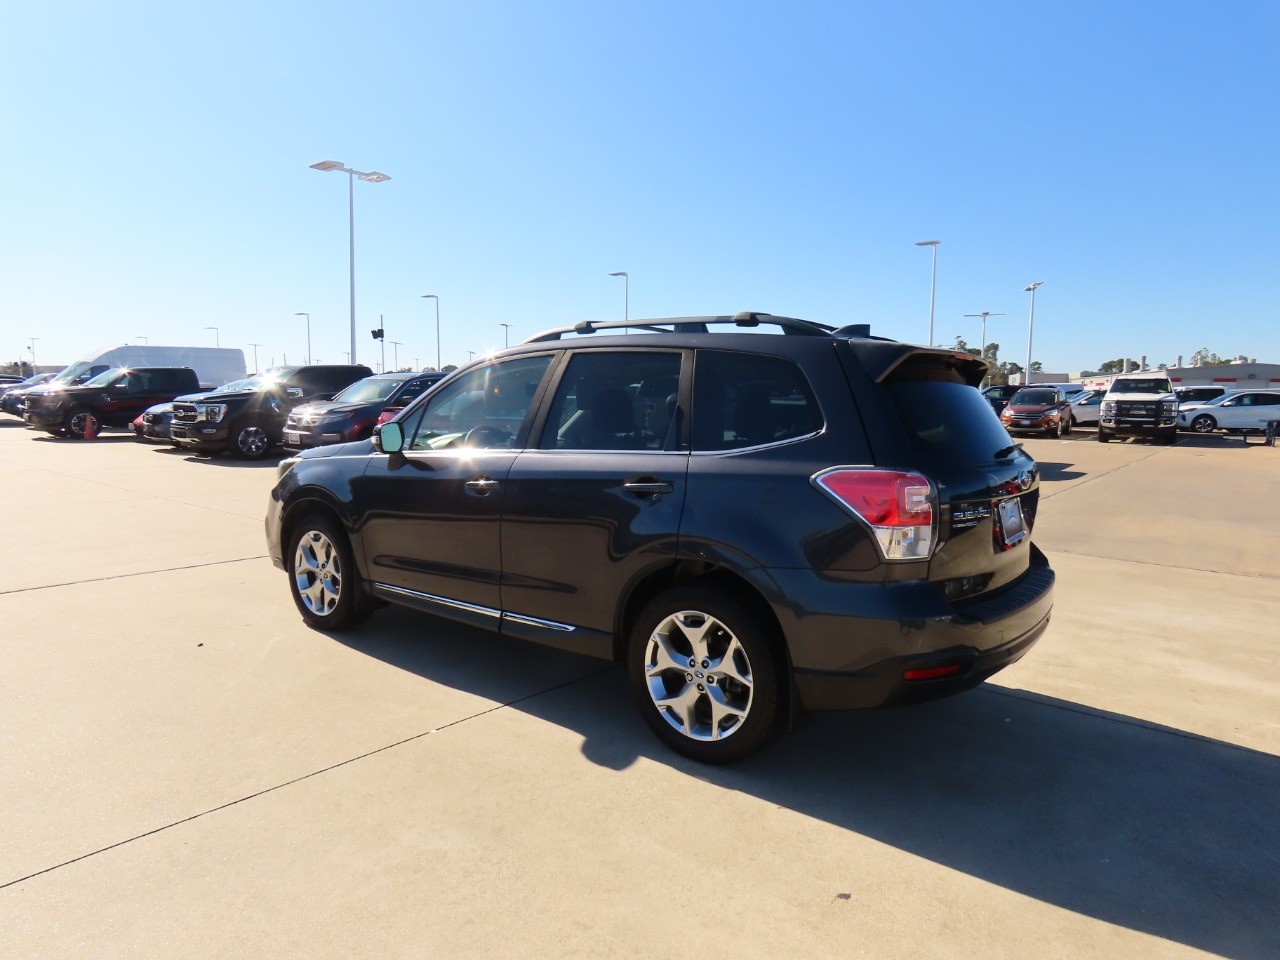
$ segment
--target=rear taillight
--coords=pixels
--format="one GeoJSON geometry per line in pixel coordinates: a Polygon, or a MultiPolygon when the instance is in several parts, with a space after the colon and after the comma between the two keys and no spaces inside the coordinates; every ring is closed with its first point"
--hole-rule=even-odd
{"type": "Polygon", "coordinates": [[[934,525],[936,497],[928,479],[919,473],[869,468],[835,467],[814,476],[811,482],[869,527],[874,535],[885,560],[928,560],[936,541],[934,525]]]}

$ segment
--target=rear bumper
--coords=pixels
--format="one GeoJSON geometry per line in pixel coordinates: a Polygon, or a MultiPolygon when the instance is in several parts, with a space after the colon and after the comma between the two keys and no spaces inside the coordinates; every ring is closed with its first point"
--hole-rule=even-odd
{"type": "Polygon", "coordinates": [[[803,706],[810,710],[883,707],[935,699],[971,688],[1022,657],[1041,636],[1049,624],[1055,576],[1042,553],[1031,544],[1032,561],[1026,573],[998,595],[972,603],[947,604],[927,582],[858,587],[845,593],[856,603],[867,589],[881,592],[868,609],[823,615],[809,610],[801,620],[782,625],[789,642],[795,684],[803,706]],[[905,679],[905,671],[949,671],[932,679],[905,679]]]}

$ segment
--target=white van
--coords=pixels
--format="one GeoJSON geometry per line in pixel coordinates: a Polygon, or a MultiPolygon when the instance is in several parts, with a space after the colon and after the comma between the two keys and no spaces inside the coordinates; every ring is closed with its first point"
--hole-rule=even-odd
{"type": "Polygon", "coordinates": [[[64,368],[51,382],[51,386],[74,384],[112,367],[190,367],[195,371],[202,387],[213,388],[246,376],[245,358],[242,349],[124,344],[101,348],[64,368]]]}

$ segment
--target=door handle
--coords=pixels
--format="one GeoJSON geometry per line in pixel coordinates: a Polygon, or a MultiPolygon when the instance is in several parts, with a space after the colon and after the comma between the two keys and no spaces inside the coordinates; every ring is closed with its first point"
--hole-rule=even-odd
{"type": "Polygon", "coordinates": [[[646,496],[653,497],[672,493],[674,488],[671,483],[647,478],[642,480],[630,481],[623,484],[623,489],[629,493],[642,497],[646,496]]]}
{"type": "Polygon", "coordinates": [[[465,486],[468,491],[477,495],[486,496],[496,491],[500,486],[499,481],[488,478],[480,478],[465,482],[465,486]]]}

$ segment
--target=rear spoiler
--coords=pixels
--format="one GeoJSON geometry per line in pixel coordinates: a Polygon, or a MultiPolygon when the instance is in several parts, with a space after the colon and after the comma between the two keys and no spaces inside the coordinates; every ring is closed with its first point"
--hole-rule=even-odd
{"type": "Polygon", "coordinates": [[[872,340],[874,341],[850,341],[857,356],[870,377],[877,383],[889,382],[909,372],[909,368],[920,367],[951,370],[970,386],[978,387],[991,370],[990,362],[974,355],[954,350],[931,348],[897,342],[872,340]]]}

